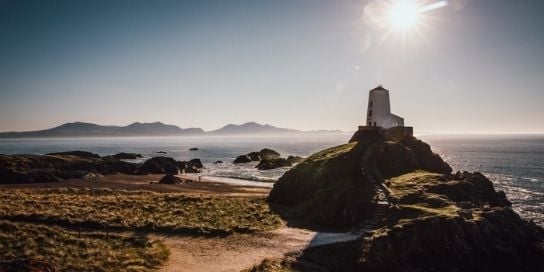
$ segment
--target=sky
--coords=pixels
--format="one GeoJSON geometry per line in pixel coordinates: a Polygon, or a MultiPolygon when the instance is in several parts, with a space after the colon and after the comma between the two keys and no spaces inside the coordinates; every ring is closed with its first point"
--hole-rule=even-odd
{"type": "Polygon", "coordinates": [[[162,122],[183,127],[200,127],[206,130],[216,129],[226,124],[253,121],[302,130],[337,129],[351,131],[364,124],[369,90],[381,84],[390,91],[392,112],[405,118],[405,123],[420,133],[544,133],[544,0],[485,0],[419,1],[422,6],[440,2],[448,5],[425,12],[411,28],[400,30],[375,22],[375,7],[391,1],[331,0],[292,0],[166,1],[0,0],[0,131],[17,131],[45,129],[69,122],[79,121],[110,125],[127,125],[133,122],[162,122]]]}

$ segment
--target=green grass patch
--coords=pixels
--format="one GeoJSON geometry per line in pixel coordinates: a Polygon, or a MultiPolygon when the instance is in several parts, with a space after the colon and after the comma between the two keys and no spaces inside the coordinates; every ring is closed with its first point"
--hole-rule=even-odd
{"type": "Polygon", "coordinates": [[[143,237],[114,235],[96,234],[81,234],[65,231],[58,228],[28,223],[16,223],[1,220],[0,225],[0,260],[11,260],[17,258],[36,258],[44,260],[54,265],[58,271],[142,271],[155,271],[168,259],[169,251],[165,245],[158,241],[152,242],[143,237]]]}
{"type": "Polygon", "coordinates": [[[349,152],[357,145],[357,142],[352,142],[354,143],[350,143],[341,145],[326,149],[322,151],[315,153],[306,159],[304,162],[311,162],[323,160],[327,160],[338,156],[349,152]]]}
{"type": "Polygon", "coordinates": [[[99,229],[134,230],[165,232],[184,234],[224,235],[236,232],[241,233],[259,232],[278,228],[282,222],[280,218],[270,210],[267,202],[263,199],[252,199],[237,197],[201,197],[170,193],[157,193],[146,191],[131,192],[118,190],[98,189],[0,189],[0,217],[9,220],[52,224],[99,229]]]}

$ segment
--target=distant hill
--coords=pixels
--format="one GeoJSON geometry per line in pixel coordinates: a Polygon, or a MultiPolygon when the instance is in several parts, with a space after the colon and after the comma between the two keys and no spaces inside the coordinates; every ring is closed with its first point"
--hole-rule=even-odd
{"type": "Polygon", "coordinates": [[[262,125],[255,122],[250,122],[239,125],[229,124],[219,129],[207,132],[208,134],[217,135],[237,135],[244,134],[248,135],[259,134],[288,134],[299,133],[302,131],[292,129],[280,128],[266,124],[262,125]]]}
{"type": "Polygon", "coordinates": [[[250,122],[239,125],[229,124],[219,129],[207,132],[200,128],[181,128],[177,126],[164,124],[160,122],[148,123],[141,123],[137,122],[126,126],[106,126],[89,123],[78,122],[64,124],[50,129],[36,131],[18,132],[6,132],[0,133],[0,138],[44,138],[49,137],[53,138],[58,137],[119,137],[142,136],[197,136],[201,135],[220,136],[226,136],[230,135],[234,136],[253,135],[285,135],[308,134],[323,134],[342,133],[342,131],[336,130],[303,131],[272,126],[267,124],[263,125],[255,122],[250,122]]]}
{"type": "Polygon", "coordinates": [[[235,136],[240,135],[284,135],[307,134],[320,134],[343,133],[339,130],[327,130],[305,131],[277,127],[267,124],[263,125],[255,122],[248,122],[243,124],[237,125],[233,124],[229,124],[219,129],[207,132],[207,134],[212,135],[231,135],[235,136]]]}
{"type": "Polygon", "coordinates": [[[160,122],[148,123],[134,123],[127,126],[105,126],[89,123],[75,122],[73,123],[67,123],[54,128],[44,130],[23,132],[8,132],[0,133],[0,138],[27,138],[50,137],[101,137],[146,136],[174,136],[178,135],[182,136],[197,135],[205,133],[201,128],[191,128],[183,129],[173,125],[167,125],[160,122]]]}

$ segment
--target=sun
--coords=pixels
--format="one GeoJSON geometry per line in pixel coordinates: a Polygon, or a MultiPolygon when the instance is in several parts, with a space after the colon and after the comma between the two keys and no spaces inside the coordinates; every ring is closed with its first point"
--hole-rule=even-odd
{"type": "Polygon", "coordinates": [[[397,0],[392,3],[389,9],[388,16],[388,20],[390,25],[395,29],[400,30],[404,30],[415,27],[418,22],[420,18],[420,8],[418,4],[413,0],[397,0]]]}

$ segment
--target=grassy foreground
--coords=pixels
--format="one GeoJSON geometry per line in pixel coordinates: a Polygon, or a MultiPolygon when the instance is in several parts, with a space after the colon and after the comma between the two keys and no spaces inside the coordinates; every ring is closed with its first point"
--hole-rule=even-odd
{"type": "Polygon", "coordinates": [[[0,189],[0,218],[16,221],[55,224],[65,226],[99,229],[132,230],[167,232],[185,234],[196,234],[219,235],[228,234],[236,232],[243,233],[264,231],[276,228],[281,225],[281,219],[269,209],[268,205],[264,199],[253,199],[229,197],[198,197],[179,194],[169,194],[144,191],[133,192],[103,189],[0,189]]]}
{"type": "Polygon", "coordinates": [[[80,234],[38,224],[24,223],[16,223],[0,220],[0,260],[10,260],[23,257],[32,258],[38,258],[54,265],[58,271],[154,271],[168,259],[169,251],[165,245],[160,242],[151,242],[145,238],[132,236],[128,237],[117,235],[93,234],[80,234]]]}

